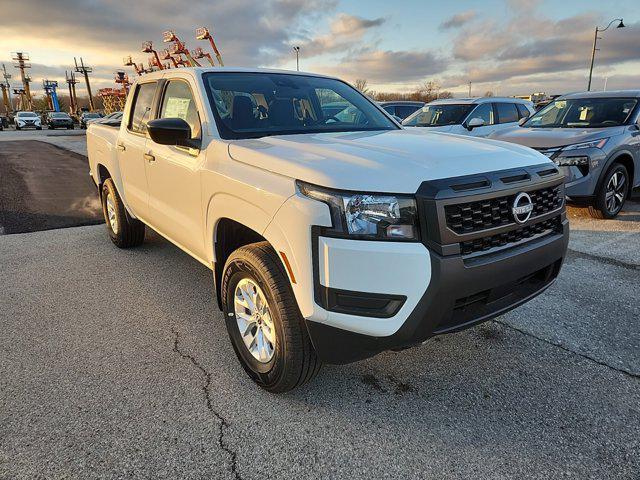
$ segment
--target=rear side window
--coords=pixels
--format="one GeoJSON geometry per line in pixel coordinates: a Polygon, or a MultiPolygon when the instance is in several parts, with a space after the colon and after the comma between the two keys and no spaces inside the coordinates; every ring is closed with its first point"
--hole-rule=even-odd
{"type": "Polygon", "coordinates": [[[530,116],[531,114],[530,112],[525,105],[521,104],[516,104],[516,106],[518,110],[520,118],[526,118],[530,116]]]}
{"type": "Polygon", "coordinates": [[[515,104],[511,103],[497,103],[496,106],[497,106],[498,118],[500,124],[514,122],[518,122],[519,118],[519,114],[515,104]]]}
{"type": "Polygon", "coordinates": [[[139,85],[136,90],[132,111],[129,122],[129,130],[136,133],[146,133],[146,124],[150,119],[151,109],[156,87],[156,82],[152,82],[139,85]]]}
{"type": "Polygon", "coordinates": [[[396,107],[392,105],[386,105],[388,106],[383,106],[383,109],[387,112],[392,115],[395,115],[396,113],[396,107]]]}
{"type": "Polygon", "coordinates": [[[404,119],[416,111],[421,107],[417,106],[407,105],[403,105],[401,106],[396,106],[396,115],[401,118],[404,119]]]}
{"type": "Polygon", "coordinates": [[[160,118],[180,118],[186,121],[189,125],[191,129],[191,139],[200,139],[201,135],[201,124],[200,119],[193,95],[189,86],[185,81],[173,80],[168,83],[165,91],[160,112],[160,118]]]}

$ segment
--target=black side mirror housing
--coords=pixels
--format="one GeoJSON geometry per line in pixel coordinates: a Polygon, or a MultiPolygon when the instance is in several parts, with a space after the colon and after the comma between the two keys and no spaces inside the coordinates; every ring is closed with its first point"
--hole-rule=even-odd
{"type": "Polygon", "coordinates": [[[149,135],[154,142],[162,145],[179,146],[190,148],[200,148],[200,141],[191,139],[192,134],[189,124],[184,120],[180,118],[160,118],[148,122],[147,129],[149,135]]]}

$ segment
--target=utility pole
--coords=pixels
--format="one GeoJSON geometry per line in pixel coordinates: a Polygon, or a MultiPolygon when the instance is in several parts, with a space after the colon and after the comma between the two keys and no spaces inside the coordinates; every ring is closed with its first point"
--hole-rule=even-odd
{"type": "Polygon", "coordinates": [[[31,64],[26,62],[30,61],[28,54],[21,52],[17,52],[13,54],[12,59],[17,62],[14,67],[20,70],[26,102],[27,103],[23,102],[23,108],[30,111],[33,110],[32,97],[31,99],[30,86],[31,79],[26,73],[25,69],[31,68],[31,64]]]}
{"type": "Polygon", "coordinates": [[[88,74],[93,71],[92,67],[86,66],[84,65],[82,57],[80,57],[80,64],[79,66],[76,59],[74,56],[75,71],[84,75],[87,91],[89,98],[89,107],[90,111],[94,111],[94,104],[90,84],[89,78],[88,74]]]}
{"type": "Polygon", "coordinates": [[[9,105],[11,110],[12,111],[7,113],[11,113],[13,111],[11,93],[11,88],[9,80],[13,76],[7,72],[5,64],[4,63],[2,64],[3,76],[6,87],[6,90],[8,98],[9,105]]]}
{"type": "Polygon", "coordinates": [[[293,49],[295,51],[296,57],[296,70],[299,71],[299,58],[300,46],[294,46],[293,49]]]}
{"type": "Polygon", "coordinates": [[[75,85],[77,82],[73,71],[69,72],[65,71],[65,80],[68,85],[70,102],[69,106],[70,112],[73,115],[77,113],[77,107],[75,89],[75,85]]]}
{"type": "Polygon", "coordinates": [[[468,83],[468,96],[471,97],[471,93],[472,83],[470,80],[468,83]]]}

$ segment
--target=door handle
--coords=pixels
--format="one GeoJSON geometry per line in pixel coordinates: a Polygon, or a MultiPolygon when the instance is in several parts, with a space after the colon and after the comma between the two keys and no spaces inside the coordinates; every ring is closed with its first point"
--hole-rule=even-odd
{"type": "Polygon", "coordinates": [[[156,161],[156,160],[155,156],[149,153],[145,153],[144,156],[144,158],[148,163],[152,163],[156,161]]]}
{"type": "Polygon", "coordinates": [[[116,148],[119,151],[125,151],[126,149],[125,145],[121,143],[117,143],[116,148]]]}

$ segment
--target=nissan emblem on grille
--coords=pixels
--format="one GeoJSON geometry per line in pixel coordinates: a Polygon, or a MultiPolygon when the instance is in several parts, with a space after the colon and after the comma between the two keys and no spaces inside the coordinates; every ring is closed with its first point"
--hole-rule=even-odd
{"type": "Polygon", "coordinates": [[[521,192],[516,197],[513,203],[512,211],[514,218],[516,222],[521,224],[526,222],[530,217],[533,211],[534,207],[533,202],[531,198],[527,193],[521,192]]]}

